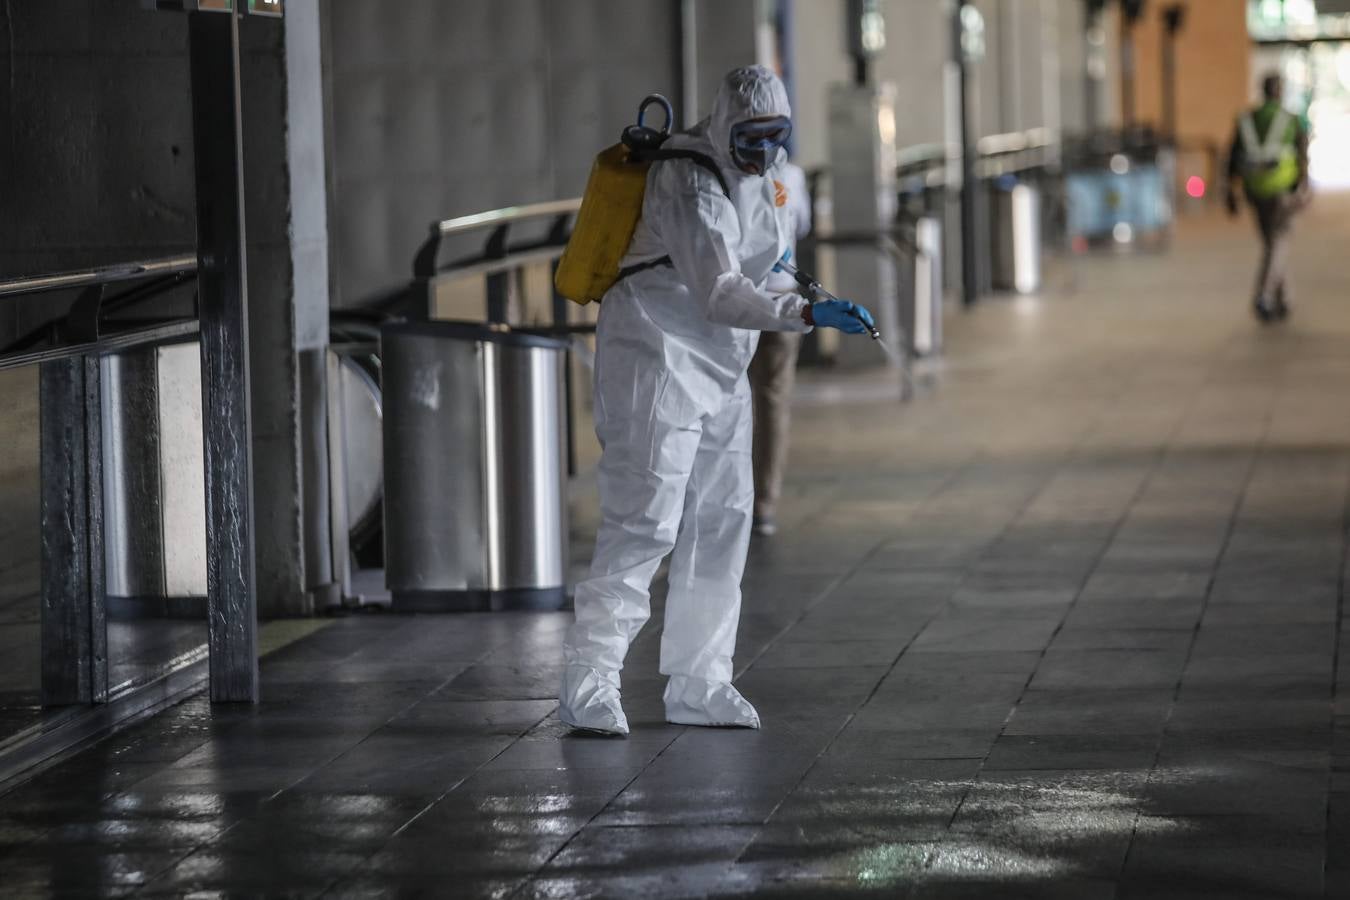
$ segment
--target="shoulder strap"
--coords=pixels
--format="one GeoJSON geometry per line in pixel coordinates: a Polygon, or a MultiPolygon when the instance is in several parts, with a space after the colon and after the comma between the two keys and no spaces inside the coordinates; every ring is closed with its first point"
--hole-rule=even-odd
{"type": "Polygon", "coordinates": [[[659,258],[635,264],[621,269],[615,283],[635,274],[652,269],[670,266],[673,267],[673,260],[668,254],[659,258]]]}
{"type": "Polygon", "coordinates": [[[1239,120],[1239,130],[1242,147],[1245,156],[1248,160],[1255,161],[1260,157],[1263,147],[1256,130],[1253,113],[1247,112],[1239,120]]]}
{"type": "MultiPolygon", "coordinates": [[[[712,174],[727,197],[731,197],[730,190],[725,178],[712,158],[698,151],[674,149],[644,149],[640,150],[629,148],[635,160],[655,162],[674,159],[685,159],[693,162],[712,174]]],[[[635,264],[622,269],[619,274],[616,283],[641,272],[662,267],[673,267],[673,262],[669,254],[659,258],[635,264]]]]}
{"type": "Polygon", "coordinates": [[[1264,148],[1266,156],[1272,160],[1279,157],[1285,145],[1292,117],[1288,110],[1281,108],[1275,115],[1268,128],[1265,138],[1264,148]]]}
{"type": "Polygon", "coordinates": [[[650,161],[654,162],[675,159],[685,159],[693,162],[708,171],[716,179],[724,194],[730,198],[731,194],[727,181],[714,160],[706,154],[692,150],[660,148],[656,149],[633,151],[634,158],[643,161],[650,161]]]}

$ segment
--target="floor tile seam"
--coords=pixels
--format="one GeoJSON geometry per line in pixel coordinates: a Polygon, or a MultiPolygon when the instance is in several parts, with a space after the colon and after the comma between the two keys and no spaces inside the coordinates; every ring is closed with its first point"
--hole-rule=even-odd
{"type": "Polygon", "coordinates": [[[609,809],[613,802],[637,782],[670,748],[690,727],[685,725],[646,763],[626,782],[591,816],[562,843],[507,896],[514,898],[536,881],[545,870],[584,832],[609,809]]]}
{"type": "Polygon", "coordinates": [[[289,784],[285,785],[264,799],[263,803],[270,803],[288,791],[293,789],[321,771],[364,745],[376,734],[412,710],[432,695],[444,689],[463,672],[456,672],[426,694],[413,700],[367,732],[361,739],[313,767],[304,775],[289,784]]]}
{"type": "MultiPolygon", "coordinates": [[[[124,721],[115,724],[110,730],[97,734],[21,773],[0,789],[0,801],[13,792],[19,790],[43,774],[65,766],[112,738],[127,731],[157,721],[159,716],[198,697],[205,696],[210,688],[203,682],[199,688],[189,688],[180,696],[164,701],[164,705],[155,704],[124,721]]],[[[111,799],[124,795],[155,775],[148,775],[129,785],[108,791],[100,795],[100,801],[111,799]]],[[[211,741],[208,736],[202,742],[186,752],[185,757],[211,741]]],[[[170,763],[161,768],[170,768],[174,763],[170,763]]]]}
{"type": "MultiPolygon", "coordinates": [[[[1103,409],[1077,445],[1074,450],[1085,449],[1093,439],[1103,434],[1110,434],[1107,430],[1115,415],[1137,388],[1138,383],[1143,379],[1142,366],[1134,370],[1135,374],[1131,380],[1120,385],[1114,393],[1108,395],[1112,403],[1103,409]]],[[[1181,404],[1167,430],[1167,436],[1163,442],[1170,442],[1180,431],[1184,422],[1192,407],[1196,396],[1203,388],[1203,384],[1208,383],[1208,379],[1195,387],[1191,397],[1181,404]]]]}
{"type": "MultiPolygon", "coordinates": [[[[1130,513],[1146,493],[1167,454],[1172,439],[1182,426],[1185,418],[1183,413],[1171,434],[1157,445],[1150,463],[1141,475],[1133,493],[1122,509],[1100,550],[1075,590],[1074,596],[1040,654],[988,750],[981,760],[971,780],[972,785],[980,780],[999,740],[1005,735],[1008,724],[1014,717],[1019,706],[1028,693],[1038,671],[1056,637],[1061,633],[1067,620],[1079,603],[1089,582],[1109,552],[1112,545],[1128,520],[1130,513]]],[[[952,827],[968,799],[972,788],[968,787],[962,794],[948,822],[948,828],[952,827]]],[[[1083,448],[1078,447],[1068,456],[1073,457],[1083,448]]]]}
{"type": "MultiPolygon", "coordinates": [[[[861,711],[876,697],[887,678],[891,676],[902,659],[925,629],[951,606],[954,596],[961,586],[967,582],[976,566],[972,565],[964,569],[961,576],[952,587],[948,597],[907,641],[865,698],[855,708],[811,761],[797,780],[765,817],[762,826],[742,848],[736,859],[737,864],[764,829],[772,822],[774,816],[786,801],[804,782],[810,773],[861,711]]],[[[1062,463],[1049,468],[1035,490],[1028,492],[1019,509],[998,532],[991,546],[1010,530],[1045,490],[1062,468],[1062,463]]],[[[975,453],[965,465],[959,468],[949,483],[954,483],[957,477],[986,455],[982,453],[975,453]]],[[[987,549],[977,558],[976,563],[989,554],[987,549]]],[[[1071,454],[1067,453],[1062,456],[1066,458],[1071,454]]]]}
{"type": "MultiPolygon", "coordinates": [[[[1249,449],[1241,490],[1234,500],[1219,552],[1207,581],[1200,608],[1165,716],[1145,783],[1146,788],[1153,784],[1170,724],[1174,716],[1181,693],[1186,672],[1191,662],[1211,599],[1217,575],[1229,550],[1252,478],[1267,440],[1278,402],[1280,392],[1277,392],[1266,409],[1260,438],[1249,449]]],[[[1143,814],[1136,810],[1117,880],[1124,877],[1138,837],[1138,826],[1143,814]]]]}
{"type": "Polygon", "coordinates": [[[554,708],[552,708],[527,727],[523,729],[499,751],[473,769],[417,812],[391,834],[391,839],[399,835],[426,814],[440,802],[472,778],[523,741],[527,735],[554,714],[554,708]]]}
{"type": "MultiPolygon", "coordinates": [[[[845,573],[835,580],[791,623],[765,645],[764,649],[742,668],[741,675],[825,600],[837,587],[862,570],[866,563],[886,544],[888,539],[882,538],[845,573]]],[[[728,865],[735,866],[771,820],[773,815],[801,784],[816,764],[856,715],[856,708],[838,728],[824,746],[807,765],[800,776],[778,801],[743,845],[728,865]]],[[[519,888],[511,896],[515,896],[533,882],[544,869],[583,831],[594,821],[673,745],[686,729],[682,729],[652,760],[615,794],[611,800],[574,834],[519,888]]],[[[954,467],[949,475],[936,485],[919,505],[920,509],[939,496],[973,466],[982,455],[974,452],[963,464],[954,467]]],[[[917,636],[918,631],[905,645],[887,670],[887,674],[893,670],[899,659],[917,636]]],[[[882,675],[867,698],[873,697],[886,675],[882,675]]]]}
{"type": "MultiPolygon", "coordinates": [[[[1332,737],[1332,757],[1336,756],[1335,735],[1336,710],[1340,700],[1341,668],[1342,657],[1341,650],[1345,626],[1346,569],[1350,562],[1350,478],[1347,478],[1343,495],[1341,528],[1342,552],[1337,584],[1337,607],[1332,658],[1332,676],[1330,690],[1329,714],[1332,737]]],[[[1325,843],[1330,840],[1333,833],[1333,800],[1336,774],[1334,762],[1328,769],[1323,862],[1323,878],[1324,888],[1331,854],[1326,851],[1325,843]]]]}
{"type": "MultiPolygon", "coordinates": [[[[849,569],[834,579],[810,602],[803,608],[799,615],[786,625],[765,644],[758,653],[742,665],[736,673],[736,677],[741,677],[760,659],[765,655],[813,612],[829,599],[839,587],[864,569],[867,563],[889,542],[890,538],[882,538],[849,569]]],[[[948,475],[935,484],[916,508],[911,517],[921,515],[924,508],[939,497],[975,465],[983,454],[977,452],[970,455],[965,462],[952,468],[948,475]]],[[[832,503],[836,501],[824,504],[823,510],[827,510],[832,503]]]]}
{"type": "MultiPolygon", "coordinates": [[[[172,699],[162,706],[156,705],[117,725],[110,731],[97,735],[26,773],[23,778],[12,783],[9,789],[18,789],[41,773],[53,770],[72,761],[101,744],[126,731],[156,722],[162,714],[207,694],[209,687],[204,683],[197,689],[189,689],[180,696],[172,699]]],[[[140,785],[172,767],[175,763],[212,742],[212,738],[207,736],[177,759],[163,766],[156,772],[118,789],[106,792],[99,799],[103,801],[127,795],[140,785]]]]}
{"type": "MultiPolygon", "coordinates": [[[[1242,489],[1234,500],[1219,553],[1207,580],[1199,611],[1188,642],[1187,651],[1159,732],[1153,758],[1149,766],[1149,773],[1145,780],[1145,786],[1151,784],[1156,773],[1168,727],[1174,715],[1181,691],[1185,673],[1190,663],[1203,623],[1218,570],[1226,553],[1237,524],[1244,498],[1272,420],[1276,403],[1272,402],[1267,409],[1261,438],[1249,451],[1242,489]]],[[[1138,826],[1143,814],[1136,810],[1117,879],[1123,878],[1138,835],[1138,826]]],[[[1212,379],[1207,376],[1203,384],[1207,387],[1212,379]]]]}
{"type": "MultiPolygon", "coordinates": [[[[588,828],[653,765],[659,760],[688,729],[682,729],[626,783],[591,817],[514,891],[509,895],[513,898],[537,880],[541,873],[583,832],[588,828]]],[[[832,581],[810,605],[790,624],[783,629],[765,645],[761,652],[744,665],[738,675],[743,675],[752,665],[817,607],[841,584],[858,572],[886,543],[886,539],[882,539],[862,557],[852,568],[832,581]]],[[[833,737],[809,764],[801,776],[774,807],[774,812],[781,804],[801,783],[819,758],[833,742],[833,737]]],[[[733,859],[727,864],[729,868],[735,865],[754,841],[772,816],[772,810],[733,859]]],[[[960,466],[929,496],[935,496],[948,484],[956,479],[965,466],[960,466]]],[[[852,720],[851,714],[835,732],[835,738],[852,720]]]]}
{"type": "MultiPolygon", "coordinates": [[[[133,896],[153,887],[154,883],[165,877],[175,868],[199,853],[208,852],[219,845],[220,841],[237,828],[252,820],[250,816],[244,816],[231,823],[210,838],[196,845],[172,864],[161,870],[133,891],[133,896]]],[[[280,795],[281,790],[261,802],[266,803],[280,795]]]]}
{"type": "MultiPolygon", "coordinates": [[[[1034,677],[1054,640],[1062,630],[1069,616],[1078,605],[1088,583],[1107,555],[1113,542],[1123,529],[1131,512],[1145,494],[1184,426],[1205,385],[1209,383],[1215,363],[1211,365],[1211,371],[1182,406],[1166,436],[1157,442],[1150,463],[1140,478],[1139,483],[1114,523],[1100,550],[1075,591],[1074,597],[1042,651],[1036,665],[1029,674],[992,744],[972,777],[971,784],[977,782],[987,767],[990,756],[1029,689],[1034,677]]],[[[1091,429],[1074,446],[1064,453],[1061,463],[1042,488],[1042,493],[1053,479],[1077,458],[1088,451],[1091,429]]],[[[970,795],[971,787],[966,788],[953,811],[948,823],[948,829],[954,824],[970,795]]],[[[1022,516],[1035,500],[1031,498],[1022,512],[1009,523],[1009,528],[1022,516]]],[[[1132,825],[1131,841],[1134,829],[1132,825]]]]}
{"type": "Polygon", "coordinates": [[[140,884],[135,886],[127,896],[136,896],[152,888],[154,884],[184,862],[202,850],[210,846],[209,842],[196,846],[174,859],[174,861],[156,872],[140,884]]]}
{"type": "MultiPolygon", "coordinates": [[[[454,783],[392,832],[389,837],[368,853],[362,856],[361,860],[346,872],[340,875],[323,887],[316,897],[324,897],[386,849],[394,840],[439,803],[475,776],[484,770],[522,740],[525,736],[554,714],[554,709],[550,710],[526,728],[512,741],[496,753],[454,783]]],[[[528,883],[528,877],[521,885],[528,883]]]]}

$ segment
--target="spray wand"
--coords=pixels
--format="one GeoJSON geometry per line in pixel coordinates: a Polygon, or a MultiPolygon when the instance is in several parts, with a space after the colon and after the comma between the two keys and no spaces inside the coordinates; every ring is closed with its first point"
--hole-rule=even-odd
{"type": "MultiPolygon", "coordinates": [[[[841,302],[845,302],[827,290],[812,276],[803,272],[784,258],[775,265],[793,277],[809,298],[820,297],[841,302]]],[[[880,341],[880,332],[855,311],[850,313],[863,324],[871,338],[875,341],[880,341]]]]}

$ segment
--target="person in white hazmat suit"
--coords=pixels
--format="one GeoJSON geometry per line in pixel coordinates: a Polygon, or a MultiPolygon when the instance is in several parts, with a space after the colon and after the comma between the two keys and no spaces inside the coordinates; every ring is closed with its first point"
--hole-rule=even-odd
{"type": "Polygon", "coordinates": [[[796,292],[772,293],[764,284],[792,238],[781,168],[791,113],[783,83],[766,67],[733,69],[719,87],[710,119],[668,140],[664,148],[694,150],[712,158],[727,184],[726,194],[714,174],[688,159],[667,160],[651,166],[641,217],[623,266],[641,269],[621,278],[605,295],[599,311],[594,387],[596,431],[603,450],[597,473],[602,518],[590,574],[575,590],[575,622],[565,638],[559,717],[574,728],[624,735],[629,729],[620,701],[620,670],[631,642],[649,617],[649,587],[664,557],[672,553],[659,671],[670,678],[663,697],[668,722],[690,725],[760,727],[757,711],[730,683],[741,599],[740,584],[749,542],[753,498],[750,392],[746,373],[761,330],[808,331],[814,324],[862,334],[868,311],[844,300],[811,304],[796,292]]]}

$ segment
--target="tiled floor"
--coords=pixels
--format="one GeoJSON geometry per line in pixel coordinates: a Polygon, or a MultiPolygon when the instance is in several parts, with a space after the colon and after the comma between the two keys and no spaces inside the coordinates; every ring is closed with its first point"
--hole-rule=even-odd
{"type": "Polygon", "coordinates": [[[624,687],[633,736],[621,741],[568,735],[553,715],[565,614],[345,618],[267,658],[263,706],[211,710],[200,697],[94,747],[0,799],[0,883],[6,896],[140,895],[524,898],[870,894],[919,898],[1350,897],[1350,705],[1340,629],[1350,467],[1350,313],[1343,288],[1350,202],[1325,198],[1304,226],[1296,257],[1300,291],[1296,317],[1282,328],[1259,328],[1247,312],[1248,229],[1212,221],[1189,227],[1172,255],[1088,259],[1058,266],[1044,300],[995,301],[950,322],[948,361],[911,405],[891,402],[892,386],[869,378],[805,386],[783,535],[753,550],[739,647],[740,685],[765,718],[761,733],[674,728],[662,722],[654,627],[635,645],[624,687]]]}
{"type": "MultiPolygon", "coordinates": [[[[65,719],[64,710],[43,709],[40,704],[41,674],[40,598],[37,585],[20,576],[10,583],[0,571],[0,743],[49,727],[53,721],[65,719]]],[[[206,640],[206,622],[153,619],[108,622],[109,689],[112,696],[149,682],[201,652],[206,640]]],[[[0,501],[7,492],[0,489],[0,501]]]]}

